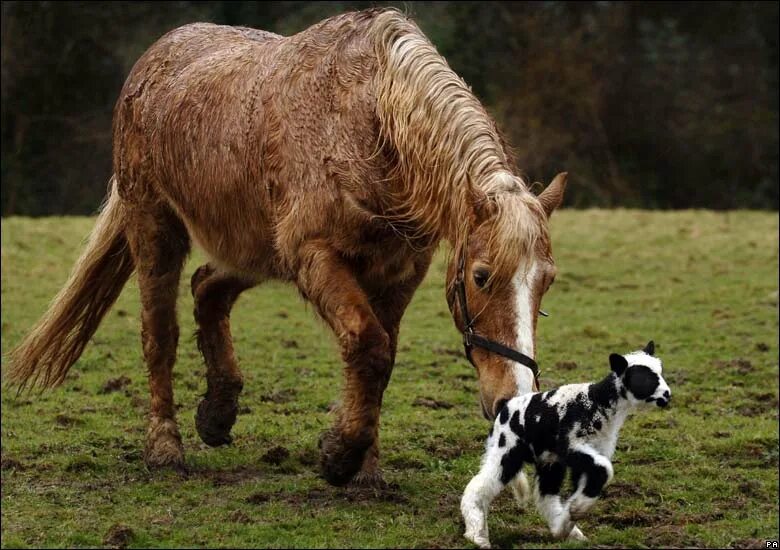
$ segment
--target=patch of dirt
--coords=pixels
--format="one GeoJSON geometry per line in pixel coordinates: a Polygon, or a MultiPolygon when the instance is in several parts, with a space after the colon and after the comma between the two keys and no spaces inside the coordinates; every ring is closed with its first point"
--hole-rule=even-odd
{"type": "Polygon", "coordinates": [[[276,391],[259,396],[261,402],[270,402],[278,404],[286,403],[294,401],[297,391],[293,389],[285,389],[276,391]]]}
{"type": "Polygon", "coordinates": [[[748,441],[735,443],[728,447],[722,445],[710,446],[705,450],[706,454],[733,467],[777,466],[778,462],[778,443],[776,438],[770,438],[758,438],[748,441]]]}
{"type": "Polygon", "coordinates": [[[122,460],[128,463],[132,463],[141,461],[143,457],[143,453],[139,448],[134,450],[129,450],[121,454],[120,457],[122,460]]]}
{"type": "Polygon", "coordinates": [[[307,449],[300,452],[297,457],[299,463],[305,466],[314,466],[318,464],[319,460],[319,456],[317,452],[313,449],[307,449]]]}
{"type": "Polygon", "coordinates": [[[310,490],[307,496],[308,502],[325,500],[353,502],[366,502],[379,501],[400,504],[406,504],[409,500],[401,493],[399,484],[388,484],[387,486],[381,487],[363,487],[329,488],[325,490],[315,489],[310,490]]]}
{"type": "Polygon", "coordinates": [[[775,405],[777,405],[777,399],[773,393],[751,393],[749,398],[761,401],[774,401],[775,405]]]}
{"type": "Polygon", "coordinates": [[[210,480],[215,487],[237,484],[261,478],[265,475],[264,471],[260,469],[243,466],[228,470],[194,470],[190,471],[190,477],[206,479],[210,480]]]}
{"type": "Polygon", "coordinates": [[[715,319],[730,319],[734,317],[734,315],[730,312],[726,310],[716,309],[712,311],[712,317],[715,319]]]}
{"type": "Polygon", "coordinates": [[[425,468],[425,465],[421,461],[404,457],[395,457],[387,460],[388,465],[398,469],[405,470],[405,469],[420,470],[425,468]]]}
{"type": "Polygon", "coordinates": [[[66,466],[65,470],[68,472],[79,472],[92,471],[96,469],[96,465],[91,459],[84,457],[80,457],[73,460],[66,466]]]}
{"type": "Polygon", "coordinates": [[[426,446],[426,450],[432,455],[443,460],[450,460],[459,457],[463,454],[463,449],[459,447],[451,445],[433,443],[426,446]]]}
{"type": "Polygon", "coordinates": [[[586,326],[581,333],[588,338],[597,339],[603,339],[608,337],[609,333],[601,328],[590,326],[586,326]]]}
{"type": "MultiPolygon", "coordinates": [[[[549,549],[555,542],[548,529],[542,526],[534,525],[535,526],[523,528],[522,530],[516,529],[505,530],[503,534],[494,534],[491,538],[491,542],[494,548],[512,548],[523,547],[527,544],[540,545],[549,549]]],[[[464,543],[459,541],[457,546],[463,546],[464,543]]]]}
{"type": "Polygon", "coordinates": [[[114,548],[126,548],[134,536],[134,532],[128,526],[121,524],[114,524],[108,531],[103,540],[104,545],[114,548]]]}
{"type": "Polygon", "coordinates": [[[292,339],[288,340],[282,340],[281,343],[282,347],[286,349],[296,349],[300,348],[296,340],[292,339]]]}
{"type": "Polygon", "coordinates": [[[241,415],[250,414],[252,411],[253,410],[249,407],[247,406],[241,406],[238,410],[238,414],[241,415]]]}
{"type": "Polygon", "coordinates": [[[275,446],[264,454],[261,458],[262,461],[273,465],[278,465],[285,461],[290,455],[289,450],[281,446],[275,446]]]}
{"type": "Polygon", "coordinates": [[[662,419],[656,419],[651,421],[647,421],[641,424],[641,428],[654,429],[677,428],[678,422],[670,416],[662,419]]]}
{"type": "Polygon", "coordinates": [[[123,375],[117,378],[113,378],[106,381],[101,388],[98,393],[101,394],[106,394],[121,390],[130,384],[131,380],[127,376],[123,375]]]}
{"type": "Polygon", "coordinates": [[[610,498],[614,496],[621,498],[626,497],[630,497],[643,496],[644,494],[640,487],[635,484],[620,482],[614,482],[606,487],[603,492],[604,496],[605,497],[609,496],[610,498]]]}
{"type": "Polygon", "coordinates": [[[761,416],[770,413],[778,414],[778,401],[773,394],[769,393],[768,394],[750,395],[750,398],[755,401],[745,404],[744,404],[737,408],[737,413],[742,416],[751,417],[761,416]]]}
{"type": "Polygon", "coordinates": [[[240,510],[235,510],[228,515],[228,521],[235,523],[240,523],[244,524],[251,523],[251,518],[244,512],[240,510]]]}
{"type": "Polygon", "coordinates": [[[64,414],[58,414],[55,418],[56,423],[61,426],[67,427],[83,423],[83,421],[79,419],[68,416],[64,414]]]}
{"type": "Polygon", "coordinates": [[[684,548],[697,548],[706,547],[705,543],[687,533],[684,525],[658,525],[649,530],[643,543],[649,547],[684,548]]]}
{"type": "Polygon", "coordinates": [[[149,404],[148,400],[136,394],[131,396],[130,401],[131,406],[135,408],[146,408],[149,404]]]}
{"type": "Polygon", "coordinates": [[[288,318],[289,316],[288,312],[285,310],[278,310],[275,315],[280,318],[288,318]]]}
{"type": "Polygon", "coordinates": [[[151,519],[151,523],[155,525],[171,525],[174,520],[173,514],[167,514],[151,519]]]}
{"type": "Polygon", "coordinates": [[[265,503],[272,499],[272,495],[261,492],[257,492],[247,497],[246,502],[250,504],[257,505],[265,503]]]}
{"type": "Polygon", "coordinates": [[[729,438],[733,435],[732,434],[731,432],[721,431],[716,431],[712,434],[714,438],[722,439],[725,438],[729,438]]]}
{"type": "Polygon", "coordinates": [[[740,539],[733,541],[730,545],[731,548],[745,549],[766,548],[766,539],[740,539]]]}
{"type": "Polygon", "coordinates": [[[21,462],[15,459],[7,457],[2,457],[0,460],[0,470],[4,471],[11,470],[17,470],[22,471],[24,468],[21,462]]]}
{"type": "Polygon", "coordinates": [[[756,350],[761,352],[765,352],[769,351],[770,347],[766,343],[762,342],[758,342],[755,346],[756,350]]]}
{"type": "Polygon", "coordinates": [[[441,409],[450,409],[454,406],[447,402],[443,401],[439,401],[432,398],[426,397],[419,397],[413,401],[412,405],[424,407],[436,410],[441,409]]]}
{"type": "MultiPolygon", "coordinates": [[[[659,508],[657,509],[635,510],[624,510],[620,509],[609,514],[602,516],[599,521],[604,520],[618,528],[633,527],[653,527],[654,533],[657,529],[670,528],[678,528],[683,529],[686,524],[702,524],[723,519],[724,512],[717,511],[710,513],[694,514],[676,513],[667,509],[659,508]]],[[[681,543],[664,542],[660,540],[648,546],[666,546],[673,543],[678,548],[681,543]]],[[[697,540],[694,546],[699,545],[697,540]]]]}
{"type": "Polygon", "coordinates": [[[763,493],[761,484],[755,480],[747,480],[738,486],[740,492],[745,495],[751,497],[760,497],[763,493]]]}
{"type": "Polygon", "coordinates": [[[574,370],[578,368],[578,366],[576,362],[572,361],[560,361],[555,364],[555,368],[557,369],[568,370],[574,370]]]}
{"type": "Polygon", "coordinates": [[[672,520],[673,514],[667,510],[627,510],[619,509],[610,513],[604,514],[599,517],[599,522],[608,523],[619,529],[630,527],[643,527],[656,526],[668,523],[672,520]]]}
{"type": "Polygon", "coordinates": [[[735,369],[740,374],[746,374],[754,371],[755,369],[749,360],[742,358],[738,358],[730,360],[712,360],[712,366],[719,368],[724,368],[735,369]]]}

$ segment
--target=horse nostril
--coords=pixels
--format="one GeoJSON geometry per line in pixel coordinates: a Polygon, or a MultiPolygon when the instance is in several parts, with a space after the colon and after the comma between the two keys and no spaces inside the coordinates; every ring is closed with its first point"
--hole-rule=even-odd
{"type": "Polygon", "coordinates": [[[664,397],[668,399],[670,398],[670,391],[668,390],[666,390],[663,394],[664,397]]]}

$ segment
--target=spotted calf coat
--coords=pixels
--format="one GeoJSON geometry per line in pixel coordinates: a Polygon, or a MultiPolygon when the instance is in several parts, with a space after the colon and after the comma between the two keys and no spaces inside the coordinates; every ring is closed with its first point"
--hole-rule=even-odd
{"type": "Polygon", "coordinates": [[[594,504],[602,489],[614,477],[611,459],[615,450],[619,431],[626,417],[637,405],[654,403],[661,407],[667,406],[671,396],[669,388],[663,378],[661,361],[653,355],[655,346],[651,341],[644,349],[624,356],[616,354],[610,356],[611,373],[600,382],[567,385],[542,393],[530,393],[514,397],[503,406],[489,434],[480,471],[467,486],[461,502],[461,508],[466,526],[465,537],[482,547],[489,547],[486,518],[489,504],[505,486],[511,483],[517,497],[523,502],[531,491],[522,469],[524,464],[534,464],[537,473],[534,492],[537,508],[547,521],[555,538],[585,539],[574,522],[594,504]],[[560,495],[567,469],[571,472],[573,494],[564,502],[560,495]]]}

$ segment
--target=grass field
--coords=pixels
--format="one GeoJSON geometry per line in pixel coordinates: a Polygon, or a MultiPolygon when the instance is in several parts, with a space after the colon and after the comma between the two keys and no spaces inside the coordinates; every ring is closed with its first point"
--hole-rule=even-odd
{"type": "MultiPolygon", "coordinates": [[[[62,387],[41,395],[16,396],[8,387],[2,390],[2,546],[26,546],[417,547],[465,547],[458,505],[462,489],[476,471],[488,426],[479,413],[476,376],[464,357],[443,296],[444,257],[441,253],[413,301],[402,324],[397,364],[385,398],[382,434],[383,461],[389,489],[376,492],[331,488],[317,474],[317,435],[332,422],[327,409],[340,396],[341,368],[332,336],[290,287],[272,282],[243,295],[232,316],[237,351],[246,379],[232,447],[209,449],[198,440],[193,420],[200,393],[205,392],[204,368],[194,342],[189,276],[203,259],[195,253],[183,277],[179,314],[182,331],[174,385],[190,475],[185,480],[170,472],[149,472],[141,461],[148,394],[140,347],[137,289],[133,278],[62,387]]],[[[601,378],[608,371],[607,354],[637,349],[653,338],[674,396],[669,410],[651,409],[627,421],[615,457],[615,481],[581,526],[592,545],[646,547],[763,545],[763,539],[778,539],[778,219],[777,213],[594,211],[557,212],[551,223],[559,275],[543,306],[552,316],[540,320],[538,345],[543,387],[601,378]]],[[[93,220],[86,218],[9,219],[2,220],[2,352],[7,353],[37,318],[65,280],[93,220]]],[[[504,547],[577,547],[553,542],[536,511],[518,512],[508,491],[496,500],[490,519],[492,543],[504,547]]]]}

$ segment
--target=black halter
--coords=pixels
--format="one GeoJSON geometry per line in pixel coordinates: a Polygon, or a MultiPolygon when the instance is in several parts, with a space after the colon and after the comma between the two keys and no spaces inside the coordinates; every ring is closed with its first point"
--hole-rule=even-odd
{"type": "MultiPolygon", "coordinates": [[[[477,334],[474,328],[474,320],[470,315],[467,304],[465,285],[465,247],[460,253],[458,265],[458,273],[455,284],[460,308],[464,323],[463,339],[466,357],[475,366],[472,356],[473,347],[479,347],[524,365],[531,370],[538,388],[539,367],[534,359],[516,350],[477,334]]],[[[546,316],[544,312],[540,313],[546,316]]]]}

